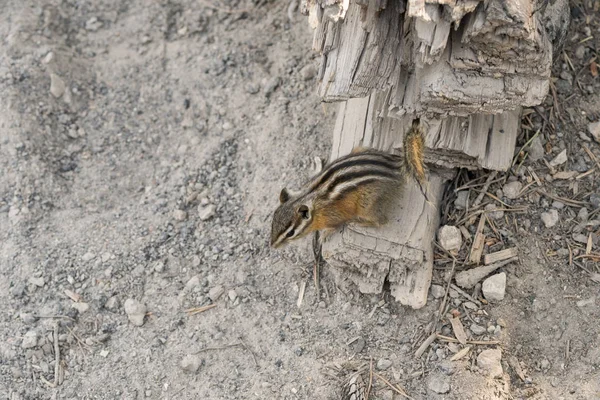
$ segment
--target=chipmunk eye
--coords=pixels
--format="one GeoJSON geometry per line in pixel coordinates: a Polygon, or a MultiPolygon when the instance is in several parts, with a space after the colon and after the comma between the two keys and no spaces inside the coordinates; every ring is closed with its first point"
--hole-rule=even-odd
{"type": "Polygon", "coordinates": [[[292,230],[291,230],[286,234],[286,238],[289,238],[293,236],[295,232],[293,228],[292,230]]]}

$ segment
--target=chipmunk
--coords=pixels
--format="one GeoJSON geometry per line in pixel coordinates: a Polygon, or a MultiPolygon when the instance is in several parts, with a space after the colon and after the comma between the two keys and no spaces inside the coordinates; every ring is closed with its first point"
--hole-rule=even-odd
{"type": "Polygon", "coordinates": [[[424,162],[424,137],[417,118],[403,140],[403,156],[396,155],[368,148],[355,148],[350,154],[334,160],[309,182],[302,191],[296,194],[292,194],[284,187],[279,196],[280,204],[273,216],[270,242],[272,247],[276,248],[293,240],[303,237],[312,232],[333,230],[347,223],[354,223],[365,226],[381,226],[387,222],[390,207],[399,194],[408,177],[414,178],[419,185],[423,194],[427,197],[423,189],[426,173],[424,162]]]}

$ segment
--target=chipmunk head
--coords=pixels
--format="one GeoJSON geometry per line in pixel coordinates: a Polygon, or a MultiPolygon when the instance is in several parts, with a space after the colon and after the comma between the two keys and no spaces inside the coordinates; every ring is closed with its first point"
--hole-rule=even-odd
{"type": "Polygon", "coordinates": [[[276,248],[293,240],[302,237],[308,232],[306,228],[310,226],[312,219],[311,205],[310,202],[304,202],[303,199],[293,196],[284,188],[281,192],[279,197],[280,203],[279,207],[274,212],[272,223],[271,238],[270,242],[272,247],[276,248]]]}

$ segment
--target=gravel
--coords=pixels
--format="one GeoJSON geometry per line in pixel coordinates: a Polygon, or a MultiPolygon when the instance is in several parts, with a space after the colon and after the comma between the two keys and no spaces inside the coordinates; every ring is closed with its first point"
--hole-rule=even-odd
{"type": "Polygon", "coordinates": [[[498,302],[503,300],[505,295],[506,285],[506,275],[503,271],[502,273],[497,274],[490,277],[485,280],[482,285],[482,291],[486,299],[491,302],[498,302]]]}
{"type": "Polygon", "coordinates": [[[388,359],[379,359],[376,365],[376,368],[381,371],[389,369],[392,365],[392,361],[388,359]]]}
{"type": "Polygon", "coordinates": [[[589,123],[588,126],[588,131],[594,139],[596,142],[600,143],[600,121],[596,121],[598,122],[589,123]]]}
{"type": "Polygon", "coordinates": [[[65,93],[66,87],[66,86],[63,80],[57,75],[51,72],[50,77],[51,81],[50,86],[50,92],[55,98],[59,98],[65,93]]]}
{"type": "Polygon", "coordinates": [[[508,183],[503,186],[502,191],[504,195],[507,199],[516,199],[522,189],[522,184],[518,181],[514,181],[508,183]]]}
{"type": "Polygon", "coordinates": [[[449,378],[445,376],[438,374],[433,374],[430,378],[428,384],[428,389],[436,393],[440,394],[444,394],[450,392],[450,385],[448,380],[449,378]]]}
{"type": "Polygon", "coordinates": [[[210,289],[208,295],[212,302],[216,302],[223,294],[225,289],[224,290],[223,286],[218,285],[220,286],[216,286],[210,289]]]}
{"type": "Polygon", "coordinates": [[[462,236],[460,230],[454,226],[446,225],[441,227],[438,231],[438,240],[441,246],[446,250],[450,252],[458,252],[462,245],[462,236]]]}
{"type": "Polygon", "coordinates": [[[503,369],[501,363],[502,353],[500,349],[489,349],[481,352],[477,358],[477,366],[485,373],[492,378],[501,377],[503,373],[503,369]]]}
{"type": "Polygon", "coordinates": [[[557,210],[556,209],[552,209],[550,210],[541,214],[541,219],[547,229],[555,226],[558,223],[559,219],[559,215],[557,210]]]}
{"type": "Polygon", "coordinates": [[[194,374],[197,373],[202,363],[202,361],[198,356],[190,354],[184,356],[180,363],[180,368],[185,372],[190,374],[194,374]]]}
{"type": "Polygon", "coordinates": [[[37,346],[38,339],[38,335],[36,331],[32,330],[29,330],[24,336],[22,341],[21,346],[24,349],[29,349],[33,348],[37,346]]]}
{"type": "Polygon", "coordinates": [[[147,309],[145,305],[138,301],[130,298],[125,301],[124,305],[124,309],[127,315],[129,320],[133,325],[137,326],[141,326],[144,324],[144,320],[145,314],[147,309]]]}

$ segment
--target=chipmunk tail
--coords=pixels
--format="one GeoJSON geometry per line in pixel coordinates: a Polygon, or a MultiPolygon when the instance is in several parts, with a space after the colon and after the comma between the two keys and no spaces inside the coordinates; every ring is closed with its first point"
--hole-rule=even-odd
{"type": "Polygon", "coordinates": [[[426,193],[425,187],[427,183],[426,174],[426,168],[424,160],[424,153],[425,147],[424,138],[424,134],[420,124],[420,119],[418,118],[413,120],[411,128],[406,134],[403,142],[404,162],[407,174],[414,178],[419,186],[428,203],[431,203],[426,193]]]}

